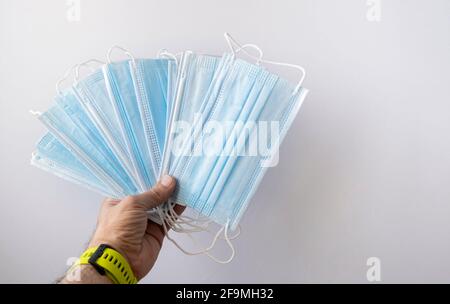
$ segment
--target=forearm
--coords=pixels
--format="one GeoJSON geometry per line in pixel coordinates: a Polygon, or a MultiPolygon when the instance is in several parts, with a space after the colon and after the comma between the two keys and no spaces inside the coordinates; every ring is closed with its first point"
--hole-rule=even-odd
{"type": "Polygon", "coordinates": [[[98,273],[94,267],[90,265],[77,265],[79,266],[72,267],[65,275],[62,279],[56,282],[62,284],[112,284],[112,282],[106,275],[102,275],[98,273]]]}

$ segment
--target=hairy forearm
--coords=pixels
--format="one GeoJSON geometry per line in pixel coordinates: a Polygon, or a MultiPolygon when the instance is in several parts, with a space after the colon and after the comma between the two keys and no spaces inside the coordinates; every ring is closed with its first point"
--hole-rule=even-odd
{"type": "Polygon", "coordinates": [[[101,275],[95,270],[93,266],[89,265],[80,265],[71,268],[64,277],[57,281],[57,283],[64,284],[112,284],[112,281],[105,275],[101,275]]]}

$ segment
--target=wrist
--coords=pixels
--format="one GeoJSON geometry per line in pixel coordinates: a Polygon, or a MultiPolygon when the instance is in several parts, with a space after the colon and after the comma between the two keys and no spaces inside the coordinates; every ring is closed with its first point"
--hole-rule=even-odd
{"type": "Polygon", "coordinates": [[[88,248],[91,248],[99,246],[102,244],[104,244],[108,245],[118,252],[126,259],[129,264],[130,262],[129,258],[124,248],[124,247],[120,241],[114,238],[110,237],[106,237],[98,236],[94,235],[94,236],[89,243],[88,248]]]}
{"type": "Polygon", "coordinates": [[[92,266],[93,268],[99,275],[106,276],[114,283],[119,284],[135,284],[139,281],[135,275],[130,263],[124,255],[109,244],[117,244],[117,243],[101,239],[93,238],[88,248],[80,257],[76,264],[85,265],[87,264],[92,266]]]}
{"type": "Polygon", "coordinates": [[[66,284],[113,284],[112,280],[106,276],[100,275],[95,268],[91,265],[86,264],[84,265],[77,265],[70,268],[64,277],[59,283],[66,284]]]}

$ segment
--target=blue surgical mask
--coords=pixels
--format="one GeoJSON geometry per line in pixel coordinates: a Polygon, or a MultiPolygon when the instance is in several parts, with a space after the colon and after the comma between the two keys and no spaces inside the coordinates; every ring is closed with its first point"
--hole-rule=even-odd
{"type": "MultiPolygon", "coordinates": [[[[224,224],[229,221],[231,229],[234,229],[238,224],[256,190],[268,168],[272,166],[270,158],[277,157],[278,146],[284,138],[294,119],[307,93],[306,89],[300,88],[297,93],[294,86],[282,79],[278,79],[271,90],[271,93],[265,101],[263,107],[255,108],[250,115],[250,120],[254,120],[256,123],[265,122],[279,122],[279,134],[268,133],[268,142],[275,143],[269,147],[271,151],[268,155],[248,156],[241,156],[224,158],[216,164],[216,169],[219,165],[220,174],[217,179],[212,190],[210,190],[208,199],[204,206],[207,206],[202,212],[217,222],[224,224]],[[272,141],[271,136],[277,136],[278,138],[272,141]]],[[[244,147],[240,145],[236,150],[240,150],[244,147]]],[[[246,135],[248,141],[248,135],[241,134],[241,137],[246,135]]],[[[258,140],[262,140],[259,136],[258,140]]]]}
{"type": "MultiPolygon", "coordinates": [[[[108,145],[104,137],[102,137],[100,130],[96,128],[95,124],[92,122],[83,109],[77,97],[72,88],[69,88],[65,94],[65,98],[57,98],[56,100],[58,104],[65,112],[79,129],[91,142],[95,143],[97,148],[108,161],[120,172],[121,176],[125,176],[125,183],[130,184],[137,185],[137,184],[132,175],[127,172],[116,155],[108,145]]],[[[133,191],[136,191],[137,187],[133,187],[133,191]]]]}
{"type": "Polygon", "coordinates": [[[115,198],[119,198],[119,194],[112,191],[100,180],[87,169],[81,162],[76,159],[74,155],[57,140],[51,133],[46,133],[37,144],[35,152],[33,152],[31,162],[35,166],[62,178],[75,183],[99,193],[105,196],[115,198]]]}
{"type": "Polygon", "coordinates": [[[191,52],[185,52],[183,56],[183,67],[178,76],[176,87],[178,87],[176,99],[177,108],[174,106],[171,119],[175,123],[170,126],[171,130],[171,137],[170,146],[167,152],[172,154],[164,155],[168,158],[166,161],[165,168],[171,174],[177,171],[177,166],[184,161],[182,160],[191,148],[192,150],[193,142],[191,141],[194,129],[190,128],[179,133],[177,129],[182,129],[183,125],[188,126],[193,126],[202,107],[203,102],[215,74],[220,58],[212,56],[194,54],[191,52]],[[184,152],[179,153],[180,155],[173,154],[174,149],[178,149],[174,146],[180,147],[184,152]]]}
{"type": "MultiPolygon", "coordinates": [[[[238,140],[229,137],[229,134],[209,134],[211,138],[224,137],[224,143],[215,143],[225,155],[214,155],[188,156],[177,168],[173,175],[178,179],[178,187],[175,200],[184,203],[221,224],[230,224],[232,229],[236,227],[251,197],[255,191],[266,169],[260,166],[265,157],[259,156],[246,156],[226,155],[233,149],[239,151],[243,148],[242,144],[248,140],[248,136],[236,121],[244,124],[248,122],[273,121],[278,121],[280,126],[280,140],[284,135],[304,98],[306,90],[298,89],[261,67],[230,56],[224,56],[202,107],[205,118],[204,126],[211,121],[217,121],[224,124],[229,121],[235,122],[228,131],[236,132],[238,140]]],[[[278,147],[279,140],[271,149],[275,152],[278,147]]],[[[202,144],[207,145],[208,141],[203,138],[202,144]]],[[[196,144],[200,143],[198,136],[196,144]]]]}
{"type": "MultiPolygon", "coordinates": [[[[98,143],[94,142],[81,130],[77,126],[66,112],[59,106],[57,100],[57,105],[52,106],[50,109],[38,116],[39,120],[48,128],[51,133],[75,155],[77,159],[85,165],[94,175],[111,188],[114,192],[119,193],[124,196],[136,193],[136,189],[122,169],[114,165],[98,147],[98,143]]],[[[63,98],[74,98],[68,91],[56,97],[56,100],[63,98]]]]}
{"type": "MultiPolygon", "coordinates": [[[[235,62],[231,60],[229,55],[224,55],[221,60],[221,68],[214,77],[214,82],[211,86],[202,108],[202,112],[205,122],[216,116],[214,115],[223,103],[224,99],[228,102],[229,112],[226,109],[222,111],[226,116],[223,120],[235,120],[242,108],[242,103],[246,101],[253,88],[256,91],[261,90],[263,82],[258,79],[264,79],[265,76],[260,76],[261,72],[257,66],[252,68],[243,61],[235,62]]],[[[178,179],[179,188],[178,197],[188,205],[197,210],[202,211],[204,202],[199,199],[207,183],[217,157],[211,156],[206,156],[202,153],[199,155],[194,155],[183,158],[183,163],[178,165],[172,174],[178,179]],[[195,175],[194,171],[200,173],[195,175]]],[[[195,139],[195,145],[198,146],[201,141],[200,133],[195,139]]],[[[198,149],[194,146],[194,150],[198,149]]]]}
{"type": "Polygon", "coordinates": [[[114,111],[119,127],[121,137],[125,143],[130,159],[140,182],[140,190],[143,191],[152,187],[156,182],[157,176],[155,175],[156,169],[152,168],[152,164],[147,145],[145,133],[133,84],[133,81],[128,60],[107,64],[102,67],[109,98],[111,100],[114,111]]]}
{"type": "MultiPolygon", "coordinates": [[[[202,210],[205,214],[209,214],[217,198],[212,192],[214,187],[217,185],[218,179],[223,180],[229,173],[226,169],[226,165],[236,160],[239,156],[230,154],[235,150],[239,150],[238,145],[243,143],[230,135],[233,134],[245,136],[245,132],[253,132],[244,128],[246,122],[251,129],[253,123],[257,124],[260,117],[259,115],[267,100],[272,93],[277,77],[258,67],[259,71],[247,93],[240,97],[233,94],[228,94],[223,98],[216,99],[216,109],[209,120],[224,122],[229,121],[234,123],[223,138],[227,140],[223,142],[221,149],[225,155],[214,156],[208,157],[208,162],[203,163],[200,170],[208,170],[210,173],[209,177],[205,183],[202,191],[197,199],[196,206],[202,210]]],[[[245,81],[238,75],[246,75],[248,82],[254,76],[248,77],[249,74],[243,73],[240,67],[241,72],[236,73],[236,77],[233,81],[241,83],[245,81]]],[[[218,136],[213,133],[208,136],[218,136]]],[[[243,63],[244,68],[249,64],[243,63]]],[[[234,151],[236,155],[238,151],[234,151]]],[[[222,135],[218,134],[219,138],[222,135]]]]}
{"type": "Polygon", "coordinates": [[[147,146],[148,153],[150,157],[152,167],[154,170],[154,176],[157,176],[161,167],[161,157],[164,145],[167,117],[167,93],[169,60],[165,59],[136,59],[129,61],[130,69],[136,96],[138,108],[140,113],[147,146]]]}
{"type": "Polygon", "coordinates": [[[94,124],[110,148],[118,158],[128,174],[134,177],[133,180],[137,181],[137,176],[128,156],[126,147],[119,130],[119,123],[116,118],[106,87],[105,81],[102,70],[100,69],[81,80],[76,82],[73,87],[78,100],[86,114],[94,124]]]}

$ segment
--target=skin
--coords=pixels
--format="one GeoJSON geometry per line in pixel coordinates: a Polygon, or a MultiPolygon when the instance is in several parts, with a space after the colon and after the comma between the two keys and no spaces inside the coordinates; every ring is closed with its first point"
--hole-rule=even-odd
{"type": "MultiPolygon", "coordinates": [[[[95,247],[101,244],[108,244],[124,256],[130,265],[135,276],[140,280],[149,273],[156,261],[162,246],[163,240],[165,235],[163,227],[147,219],[147,211],[167,201],[171,195],[175,188],[176,180],[169,176],[164,176],[153,188],[148,191],[138,195],[125,197],[121,200],[105,199],[100,210],[96,229],[88,247],[95,247]]],[[[112,283],[108,277],[100,275],[91,265],[82,265],[73,269],[67,273],[60,283],[65,283],[74,284],[79,283],[83,284],[90,283],[112,283]]],[[[177,205],[176,212],[181,213],[183,208],[177,205]]]]}

